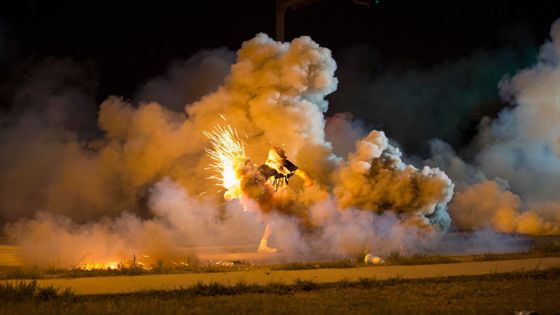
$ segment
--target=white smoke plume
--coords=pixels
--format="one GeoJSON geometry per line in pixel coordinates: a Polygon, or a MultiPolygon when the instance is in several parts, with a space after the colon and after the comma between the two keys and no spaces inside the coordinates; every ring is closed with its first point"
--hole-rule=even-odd
{"type": "Polygon", "coordinates": [[[505,78],[500,83],[500,87],[503,97],[513,105],[511,109],[504,110],[496,121],[482,126],[481,133],[478,140],[481,151],[478,155],[477,160],[484,172],[490,176],[497,176],[508,179],[513,190],[529,201],[553,199],[557,198],[557,192],[556,188],[560,182],[560,130],[558,126],[558,122],[560,115],[560,107],[558,101],[560,93],[560,19],[552,25],[550,36],[551,40],[542,46],[535,66],[521,71],[511,78],[505,78]]]}
{"type": "Polygon", "coordinates": [[[540,234],[560,234],[560,203],[556,188],[560,183],[560,152],[559,148],[560,130],[557,123],[560,117],[560,27],[560,19],[551,26],[551,40],[542,46],[536,64],[530,68],[521,71],[511,78],[505,77],[499,84],[502,97],[512,105],[501,112],[496,120],[483,119],[480,131],[474,144],[475,162],[472,166],[460,159],[450,147],[441,141],[432,142],[432,157],[427,164],[436,165],[445,170],[456,183],[458,188],[453,200],[450,204],[450,214],[456,227],[460,229],[473,230],[490,228],[503,233],[540,234]]]}
{"type": "Polygon", "coordinates": [[[178,247],[191,246],[208,246],[245,244],[250,240],[259,239],[262,226],[253,213],[243,212],[240,207],[233,204],[223,209],[221,213],[216,212],[216,205],[188,195],[184,188],[168,178],[164,178],[150,190],[149,206],[154,216],[148,220],[142,219],[132,213],[124,212],[114,219],[103,219],[89,222],[85,224],[76,224],[66,217],[53,215],[48,213],[39,213],[34,219],[9,225],[7,230],[21,247],[23,260],[30,264],[68,268],[75,267],[81,263],[119,262],[124,259],[129,259],[135,256],[146,255],[150,258],[143,261],[154,263],[158,260],[168,261],[173,260],[185,260],[195,253],[180,251],[178,247]]]}
{"type": "MultiPolygon", "coordinates": [[[[329,50],[321,47],[308,37],[295,38],[291,43],[278,43],[262,33],[243,44],[223,84],[213,92],[190,104],[185,104],[185,112],[174,111],[178,101],[189,99],[179,92],[169,100],[158,99],[156,91],[166,91],[166,82],[189,82],[187,74],[175,73],[146,85],[138,95],[155,95],[154,99],[169,103],[165,107],[149,99],[136,106],[118,97],[111,97],[101,104],[97,120],[104,137],[86,141],[74,131],[63,128],[41,125],[32,128],[23,119],[3,130],[0,135],[7,144],[0,159],[2,191],[1,206],[3,218],[10,222],[7,232],[24,250],[27,263],[71,265],[82,259],[112,259],[135,250],[157,258],[175,257],[177,247],[256,243],[263,225],[270,222],[276,227],[272,239],[280,249],[295,257],[341,257],[374,249],[385,252],[419,243],[430,244],[449,224],[446,205],[452,195],[453,185],[442,171],[427,167],[419,170],[402,162],[399,150],[390,144],[382,132],[373,131],[365,138],[357,142],[355,152],[349,154],[347,163],[334,154],[331,143],[326,141],[324,113],[329,109],[325,96],[336,90],[337,80],[334,76],[336,65],[329,50]],[[283,147],[289,159],[313,178],[315,185],[305,187],[295,179],[287,189],[284,202],[268,214],[262,213],[243,200],[223,201],[223,193],[209,177],[208,168],[210,160],[203,150],[210,145],[203,133],[225,120],[237,130],[247,145],[247,155],[257,162],[264,161],[269,148],[275,145],[283,147]]],[[[340,139],[355,139],[358,133],[353,133],[340,139]]]]}
{"type": "Polygon", "coordinates": [[[538,46],[531,41],[520,41],[520,34],[528,28],[519,27],[521,31],[516,30],[506,46],[491,50],[480,48],[474,50],[469,54],[458,59],[448,59],[438,64],[415,67],[405,62],[406,66],[392,66],[371,47],[360,45],[353,46],[337,54],[340,69],[337,73],[341,82],[338,91],[328,97],[332,104],[331,111],[347,111],[388,134],[392,140],[397,141],[406,152],[425,156],[429,154],[427,142],[436,137],[456,147],[463,147],[471,133],[476,132],[476,127],[482,115],[494,114],[501,106],[499,94],[495,83],[507,73],[512,73],[531,64],[538,46]]]}
{"type": "Polygon", "coordinates": [[[506,78],[500,82],[501,93],[505,100],[510,102],[513,106],[501,112],[498,119],[491,123],[483,124],[478,140],[479,152],[476,159],[481,168],[487,176],[506,179],[512,192],[520,197],[518,211],[500,229],[510,229],[529,234],[560,234],[560,221],[558,216],[559,202],[555,187],[560,183],[560,154],[558,148],[560,133],[557,124],[560,114],[560,88],[560,19],[551,26],[551,40],[542,46],[535,66],[521,71],[510,79],[506,78]]]}
{"type": "Polygon", "coordinates": [[[508,233],[536,235],[543,234],[560,234],[557,202],[552,201],[544,202],[526,202],[518,195],[513,192],[507,180],[499,177],[489,180],[479,167],[468,163],[456,155],[450,146],[440,141],[431,142],[433,156],[426,162],[430,165],[437,166],[445,170],[453,180],[456,185],[456,190],[453,198],[449,204],[449,213],[454,227],[461,230],[477,231],[490,230],[502,233],[508,233]]]}

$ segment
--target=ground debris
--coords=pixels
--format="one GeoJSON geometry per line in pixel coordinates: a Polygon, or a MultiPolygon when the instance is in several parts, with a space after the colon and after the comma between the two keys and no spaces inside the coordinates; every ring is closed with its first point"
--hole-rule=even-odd
{"type": "Polygon", "coordinates": [[[232,261],[224,260],[219,260],[213,263],[215,264],[215,265],[228,267],[239,266],[249,266],[254,265],[248,261],[242,260],[230,260],[232,261]]]}
{"type": "Polygon", "coordinates": [[[384,264],[385,262],[383,259],[370,253],[368,253],[364,258],[364,262],[367,264],[372,264],[376,265],[380,264],[384,264]]]}

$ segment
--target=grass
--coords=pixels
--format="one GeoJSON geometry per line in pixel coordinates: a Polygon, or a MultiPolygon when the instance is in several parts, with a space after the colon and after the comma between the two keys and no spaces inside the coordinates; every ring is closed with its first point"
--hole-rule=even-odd
{"type": "Polygon", "coordinates": [[[399,251],[393,251],[386,259],[386,263],[393,265],[413,265],[430,264],[453,263],[462,262],[457,258],[448,256],[436,255],[430,255],[418,253],[411,256],[401,256],[399,251]]]}
{"type": "Polygon", "coordinates": [[[358,260],[345,259],[345,260],[336,261],[328,262],[295,262],[283,264],[278,264],[269,266],[269,270],[309,270],[313,269],[334,268],[351,268],[366,265],[358,260]]]}
{"type": "Polygon", "coordinates": [[[556,298],[560,285],[560,268],[543,271],[504,273],[475,276],[465,276],[423,279],[398,279],[380,280],[365,278],[354,281],[345,280],[332,283],[316,283],[312,281],[296,280],[293,284],[273,283],[263,286],[240,283],[230,286],[215,283],[205,284],[200,283],[191,287],[170,291],[146,291],[120,295],[76,296],[69,292],[58,292],[52,288],[38,288],[34,282],[0,287],[0,314],[173,314],[186,313],[197,314],[220,313],[247,314],[257,313],[270,314],[369,314],[373,313],[388,314],[481,314],[511,314],[515,310],[535,310],[542,314],[556,314],[560,308],[560,300],[556,298]]]}
{"type": "MultiPolygon", "coordinates": [[[[206,283],[198,283],[190,287],[173,290],[150,290],[120,295],[146,296],[204,296],[237,295],[251,293],[284,294],[305,291],[312,291],[328,289],[359,288],[363,289],[382,288],[398,285],[411,285],[431,283],[456,283],[478,281],[515,281],[556,280],[560,279],[560,268],[553,268],[546,270],[540,270],[503,273],[495,273],[473,276],[454,276],[433,278],[415,279],[393,278],[385,280],[378,280],[374,278],[361,278],[356,281],[343,280],[329,283],[319,283],[309,280],[296,279],[291,285],[280,282],[274,282],[265,285],[249,284],[242,282],[232,285],[227,285],[216,282],[206,283]]],[[[22,282],[14,283],[0,283],[0,300],[24,301],[29,299],[48,300],[62,297],[75,299],[78,297],[68,289],[60,293],[53,287],[38,287],[36,281],[22,282]]]]}
{"type": "Polygon", "coordinates": [[[32,266],[0,267],[0,279],[33,279],[56,278],[98,277],[102,276],[137,275],[165,274],[182,273],[208,273],[250,270],[263,267],[255,267],[252,265],[237,265],[229,266],[209,264],[194,266],[182,265],[177,266],[171,265],[160,265],[150,269],[146,269],[140,265],[136,264],[130,265],[119,265],[117,269],[104,268],[88,270],[77,268],[70,268],[70,269],[51,267],[42,268],[37,266],[32,266]]]}
{"type": "Polygon", "coordinates": [[[163,265],[150,269],[145,269],[139,265],[121,265],[116,269],[100,269],[86,270],[78,268],[67,269],[50,267],[46,268],[40,268],[36,266],[26,267],[8,267],[0,268],[0,279],[32,279],[55,278],[95,277],[102,276],[133,275],[167,274],[180,273],[207,273],[260,270],[303,270],[327,268],[350,268],[366,265],[354,260],[340,260],[342,261],[324,262],[292,262],[292,263],[257,266],[244,262],[239,262],[230,266],[209,263],[195,266],[183,265],[176,266],[172,265],[163,265]]]}
{"type": "Polygon", "coordinates": [[[16,283],[0,283],[0,301],[7,302],[5,301],[14,302],[45,301],[59,299],[69,301],[73,300],[77,297],[69,288],[61,292],[52,286],[42,287],[37,286],[36,281],[26,282],[21,281],[16,283]]]}
{"type": "Polygon", "coordinates": [[[168,274],[181,273],[206,273],[263,270],[261,271],[294,270],[305,270],[329,268],[352,268],[366,265],[360,260],[345,259],[345,260],[326,262],[294,262],[282,264],[264,265],[254,265],[247,263],[240,263],[229,266],[211,263],[194,266],[161,266],[157,268],[145,269],[138,265],[122,265],[115,269],[100,269],[86,270],[78,268],[67,269],[50,267],[46,268],[40,268],[36,266],[26,267],[0,267],[0,279],[33,279],[56,278],[94,277],[105,276],[134,275],[168,274]]]}
{"type": "MultiPolygon", "coordinates": [[[[158,262],[150,269],[146,269],[133,259],[132,263],[122,264],[116,269],[103,269],[85,270],[78,268],[66,269],[53,267],[41,268],[36,266],[18,267],[0,267],[0,279],[28,279],[61,278],[91,277],[106,276],[129,275],[169,274],[180,273],[205,273],[238,271],[301,270],[306,270],[328,268],[350,268],[366,266],[361,257],[355,257],[337,261],[325,262],[297,262],[269,265],[255,265],[242,261],[237,261],[232,265],[228,266],[217,263],[212,263],[193,265],[168,265],[158,262]]],[[[498,254],[489,252],[480,255],[456,256],[431,255],[423,253],[417,253],[411,256],[402,255],[399,251],[392,252],[385,260],[385,265],[412,265],[453,263],[477,261],[487,261],[534,258],[560,256],[560,242],[552,242],[534,246],[526,252],[498,254]]]]}
{"type": "Polygon", "coordinates": [[[360,289],[370,289],[374,288],[381,289],[399,285],[413,285],[435,283],[457,283],[479,281],[517,281],[556,280],[560,279],[560,268],[554,268],[542,271],[533,271],[502,273],[496,273],[474,276],[459,276],[419,279],[413,279],[393,278],[385,280],[378,280],[374,278],[361,278],[356,281],[343,280],[330,283],[320,283],[309,280],[296,279],[292,284],[286,284],[281,282],[277,282],[265,285],[248,284],[241,282],[234,285],[226,285],[219,283],[210,283],[208,284],[200,283],[188,288],[181,288],[177,290],[152,290],[133,293],[128,295],[149,297],[150,296],[209,296],[232,295],[239,295],[251,293],[270,294],[291,294],[299,292],[319,291],[327,289],[345,289],[349,288],[360,289]]]}
{"type": "Polygon", "coordinates": [[[552,257],[560,255],[560,242],[549,242],[551,243],[539,244],[532,246],[527,252],[511,253],[499,254],[488,252],[481,255],[474,255],[470,256],[473,261],[486,261],[503,260],[516,259],[533,258],[552,257]]]}

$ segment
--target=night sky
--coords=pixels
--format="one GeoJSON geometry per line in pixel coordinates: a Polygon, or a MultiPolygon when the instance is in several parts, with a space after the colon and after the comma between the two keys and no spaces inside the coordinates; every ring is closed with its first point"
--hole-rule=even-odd
{"type": "MultiPolygon", "coordinates": [[[[201,49],[224,47],[237,51],[243,41],[250,39],[259,31],[274,36],[275,18],[275,4],[273,0],[249,1],[183,1],[173,4],[155,0],[142,5],[139,0],[131,4],[97,1],[36,1],[22,0],[15,3],[3,3],[0,8],[0,70],[4,73],[0,79],[0,99],[2,108],[9,108],[13,94],[29,65],[48,57],[69,58],[88,65],[96,79],[96,98],[99,102],[113,94],[130,97],[143,82],[163,72],[172,59],[186,59],[201,49]]],[[[537,47],[547,39],[551,23],[560,16],[560,1],[410,1],[388,0],[372,1],[369,7],[354,4],[351,0],[323,0],[302,9],[286,13],[286,40],[302,35],[309,35],[322,46],[331,49],[343,75],[345,66],[344,53],[353,47],[367,47],[376,54],[377,70],[389,69],[426,68],[465,57],[480,49],[491,50],[506,46],[537,47]]],[[[342,105],[332,101],[331,112],[345,109],[342,105]]],[[[343,80],[339,86],[344,89],[343,80]]]]}

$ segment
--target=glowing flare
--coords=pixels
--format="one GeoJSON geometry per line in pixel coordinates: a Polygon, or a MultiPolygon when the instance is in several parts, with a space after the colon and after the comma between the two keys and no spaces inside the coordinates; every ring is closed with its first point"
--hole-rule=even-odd
{"type": "Polygon", "coordinates": [[[117,262],[108,262],[106,263],[95,263],[85,264],[81,266],[82,271],[83,270],[115,270],[119,268],[119,263],[117,262]]]}
{"type": "Polygon", "coordinates": [[[236,170],[239,162],[246,160],[244,144],[239,138],[237,131],[230,126],[224,127],[217,125],[212,132],[202,131],[209,138],[212,145],[212,149],[204,149],[214,162],[210,164],[210,169],[215,171],[218,175],[209,177],[220,181],[220,185],[224,187],[227,191],[224,195],[228,200],[239,196],[241,192],[240,187],[239,188],[241,179],[236,170]]]}

